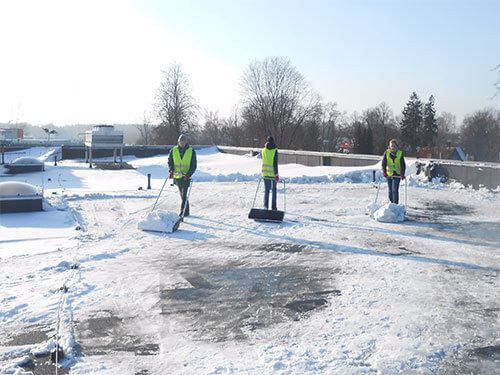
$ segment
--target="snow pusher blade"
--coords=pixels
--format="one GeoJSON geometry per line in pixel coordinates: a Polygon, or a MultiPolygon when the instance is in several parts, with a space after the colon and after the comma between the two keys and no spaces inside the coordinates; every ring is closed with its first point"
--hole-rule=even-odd
{"type": "MultiPolygon", "coordinates": [[[[145,231],[168,233],[172,233],[179,229],[180,223],[184,220],[187,204],[185,206],[183,211],[180,216],[173,212],[169,212],[161,210],[154,210],[158,201],[158,199],[162,192],[165,185],[164,183],[159,195],[150,213],[149,213],[139,221],[137,227],[145,231]]],[[[190,201],[189,200],[189,196],[191,191],[192,185],[191,181],[187,193],[186,202],[190,201]]]]}
{"type": "Polygon", "coordinates": [[[179,225],[180,217],[176,213],[160,210],[156,210],[151,212],[145,216],[138,222],[137,227],[142,230],[152,232],[171,233],[177,229],[179,225]]]}
{"type": "Polygon", "coordinates": [[[282,222],[284,217],[284,211],[275,210],[271,210],[252,208],[249,213],[248,217],[249,219],[253,219],[257,221],[282,222]]]}
{"type": "Polygon", "coordinates": [[[249,213],[248,218],[258,221],[273,222],[282,222],[283,220],[286,209],[286,185],[284,180],[280,180],[280,182],[283,182],[284,188],[283,193],[284,211],[278,210],[272,210],[255,208],[255,203],[256,197],[259,191],[260,184],[263,178],[260,178],[256,191],[252,205],[252,207],[249,213]]]}

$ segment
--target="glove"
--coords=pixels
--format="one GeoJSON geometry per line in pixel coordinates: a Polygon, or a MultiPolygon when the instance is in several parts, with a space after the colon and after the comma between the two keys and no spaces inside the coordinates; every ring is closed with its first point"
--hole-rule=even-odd
{"type": "Polygon", "coordinates": [[[186,174],[185,177],[186,180],[189,180],[191,176],[188,174],[186,174]]]}
{"type": "Polygon", "coordinates": [[[405,175],[403,174],[400,175],[402,180],[404,180],[405,179],[405,175]]]}
{"type": "Polygon", "coordinates": [[[277,174],[275,177],[275,181],[278,182],[279,181],[279,177],[277,174]]]}
{"type": "Polygon", "coordinates": [[[172,178],[173,176],[173,171],[170,171],[169,174],[169,178],[172,178]]]}
{"type": "Polygon", "coordinates": [[[383,175],[384,178],[387,178],[388,176],[386,172],[384,172],[383,175]]]}

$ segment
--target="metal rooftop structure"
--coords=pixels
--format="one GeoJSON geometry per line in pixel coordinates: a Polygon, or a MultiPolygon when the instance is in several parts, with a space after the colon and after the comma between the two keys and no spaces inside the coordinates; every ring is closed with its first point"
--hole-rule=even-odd
{"type": "Polygon", "coordinates": [[[85,131],[85,159],[89,164],[89,168],[92,168],[92,149],[112,149],[113,151],[114,163],[116,163],[118,148],[120,151],[120,167],[123,163],[123,156],[124,136],[122,131],[115,130],[113,125],[95,125],[92,130],[85,131]]]}

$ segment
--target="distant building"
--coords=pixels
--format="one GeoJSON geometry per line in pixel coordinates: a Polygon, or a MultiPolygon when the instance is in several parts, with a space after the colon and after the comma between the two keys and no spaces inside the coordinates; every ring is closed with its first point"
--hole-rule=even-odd
{"type": "Polygon", "coordinates": [[[456,146],[440,147],[436,146],[434,147],[424,147],[419,149],[417,153],[417,157],[423,158],[434,159],[457,160],[462,161],[466,161],[467,157],[463,151],[460,147],[456,146]]]}
{"type": "Polygon", "coordinates": [[[343,138],[338,146],[338,151],[344,153],[352,153],[354,148],[354,143],[352,140],[347,138],[343,138]]]}
{"type": "Polygon", "coordinates": [[[0,129],[0,140],[11,140],[22,139],[24,138],[24,134],[23,129],[0,129]]]}

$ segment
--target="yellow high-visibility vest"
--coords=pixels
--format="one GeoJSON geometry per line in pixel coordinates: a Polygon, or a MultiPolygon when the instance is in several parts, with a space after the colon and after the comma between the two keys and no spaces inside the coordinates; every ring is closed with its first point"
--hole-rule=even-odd
{"type": "Polygon", "coordinates": [[[173,177],[176,179],[181,179],[189,170],[191,164],[192,154],[192,147],[189,147],[185,152],[182,158],[181,158],[179,149],[178,145],[173,148],[173,152],[174,170],[173,177]]]}
{"type": "Polygon", "coordinates": [[[262,157],[262,176],[265,177],[272,177],[274,178],[276,176],[274,172],[274,159],[277,149],[278,148],[270,149],[266,148],[263,148],[261,153],[262,157]]]}
{"type": "Polygon", "coordinates": [[[390,149],[387,149],[386,154],[387,165],[386,166],[386,171],[387,175],[391,176],[395,175],[393,174],[400,175],[401,173],[401,163],[402,151],[400,150],[399,149],[396,153],[396,157],[394,161],[393,160],[390,156],[391,152],[390,153],[390,149]]]}

